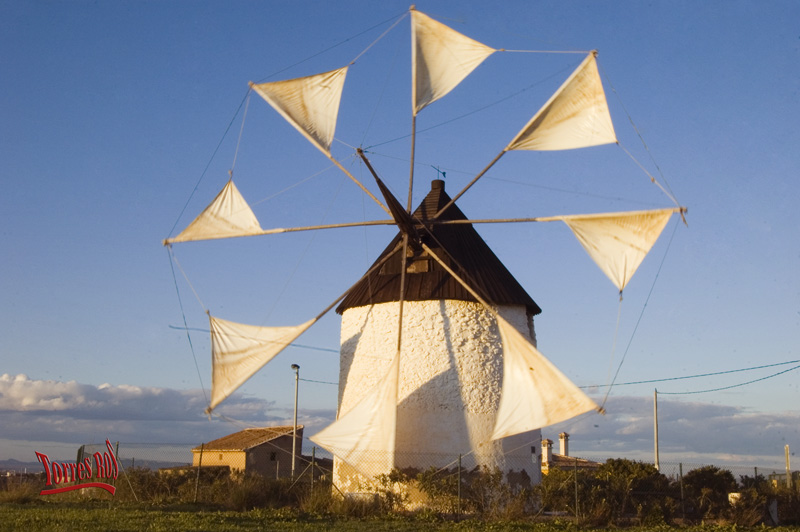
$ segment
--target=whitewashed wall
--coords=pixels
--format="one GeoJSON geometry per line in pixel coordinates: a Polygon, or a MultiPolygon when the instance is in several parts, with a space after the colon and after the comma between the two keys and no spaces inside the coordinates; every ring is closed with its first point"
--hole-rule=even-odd
{"type": "MultiPolygon", "coordinates": [[[[497,442],[488,442],[499,401],[502,382],[502,353],[499,333],[490,313],[476,303],[453,300],[438,301],[413,301],[404,303],[403,333],[396,446],[396,466],[426,469],[431,466],[444,467],[461,455],[463,466],[470,469],[476,465],[495,466],[505,471],[524,469],[533,482],[539,482],[540,430],[533,431],[497,442]]],[[[339,393],[340,412],[347,412],[383,377],[397,348],[398,303],[384,303],[376,305],[352,308],[345,311],[342,318],[339,393]]],[[[499,309],[501,315],[535,343],[532,321],[523,306],[506,306],[499,309]]],[[[334,480],[340,488],[357,490],[354,471],[336,461],[334,480]]]]}

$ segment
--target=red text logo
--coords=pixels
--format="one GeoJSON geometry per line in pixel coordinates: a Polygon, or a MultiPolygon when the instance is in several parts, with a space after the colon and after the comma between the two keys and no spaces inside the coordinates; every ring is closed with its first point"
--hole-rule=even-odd
{"type": "Polygon", "coordinates": [[[108,452],[95,452],[92,458],[86,457],[82,461],[74,463],[51,461],[46,454],[35,452],[37,457],[44,467],[46,475],[46,486],[53,486],[53,488],[40,490],[40,495],[54,494],[83,488],[96,487],[107,491],[113,495],[116,488],[112,485],[99,480],[117,479],[119,470],[116,457],[109,440],[105,441],[108,452]],[[76,483],[71,485],[59,487],[58,486],[67,483],[76,483]]]}

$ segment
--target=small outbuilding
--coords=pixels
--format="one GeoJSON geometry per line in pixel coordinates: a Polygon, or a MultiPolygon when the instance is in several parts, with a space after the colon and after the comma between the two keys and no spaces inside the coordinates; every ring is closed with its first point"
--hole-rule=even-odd
{"type": "MultiPolygon", "coordinates": [[[[280,426],[276,427],[249,428],[203,444],[192,449],[193,457],[193,466],[226,466],[231,469],[246,473],[258,473],[264,476],[274,478],[290,477],[292,473],[293,443],[294,426],[280,426]]],[[[303,426],[297,425],[297,450],[298,468],[302,445],[303,426]]]]}
{"type": "Polygon", "coordinates": [[[575,457],[569,455],[569,434],[565,432],[559,433],[560,455],[552,452],[553,441],[549,439],[542,439],[541,468],[542,474],[547,474],[552,469],[572,469],[593,470],[599,468],[602,464],[586,459],[575,457]]]}

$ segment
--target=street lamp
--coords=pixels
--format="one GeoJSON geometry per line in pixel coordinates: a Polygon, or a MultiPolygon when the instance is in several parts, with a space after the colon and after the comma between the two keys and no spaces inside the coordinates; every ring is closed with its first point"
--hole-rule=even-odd
{"type": "Polygon", "coordinates": [[[300,366],[297,364],[292,364],[291,367],[295,372],[295,385],[294,408],[293,440],[292,448],[292,452],[291,475],[293,479],[295,476],[296,453],[297,437],[297,414],[298,394],[299,372],[300,366]]]}

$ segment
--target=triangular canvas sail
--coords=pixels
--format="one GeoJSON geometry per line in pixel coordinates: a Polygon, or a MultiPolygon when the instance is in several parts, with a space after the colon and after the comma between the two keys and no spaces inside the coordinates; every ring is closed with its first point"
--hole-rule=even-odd
{"type": "Polygon", "coordinates": [[[334,137],[335,130],[341,96],[348,66],[333,71],[305,77],[281,81],[258,84],[251,83],[251,87],[311,142],[326,154],[330,155],[330,147],[334,137]]]}
{"type": "Polygon", "coordinates": [[[491,438],[493,440],[544,427],[572,418],[593,409],[598,409],[597,405],[590,399],[565,376],[518,331],[504,319],[497,315],[497,321],[503,348],[503,386],[494,429],[491,438]]]}
{"type": "Polygon", "coordinates": [[[187,228],[174,238],[168,239],[167,243],[226,238],[237,236],[246,236],[260,234],[262,229],[254,214],[231,179],[211,203],[187,228]]]}
{"type": "Polygon", "coordinates": [[[543,107],[534,116],[509,145],[508,150],[561,150],[593,146],[617,142],[597,67],[594,53],[590,53],[587,57],[543,107]]]}
{"type": "Polygon", "coordinates": [[[337,420],[310,439],[356,469],[368,478],[384,473],[388,473],[394,466],[394,458],[399,372],[399,352],[390,365],[387,374],[350,410],[339,416],[337,420]]]}
{"type": "Polygon", "coordinates": [[[411,10],[412,28],[412,42],[413,106],[415,114],[429,104],[445,95],[453,89],[487,57],[496,51],[448,27],[415,10],[411,10]]]}
{"type": "Polygon", "coordinates": [[[212,410],[255,373],[285,348],[316,321],[316,318],[297,326],[275,327],[264,327],[241,324],[216,318],[209,316],[212,346],[212,383],[211,400],[207,412],[212,410]]]}
{"type": "Polygon", "coordinates": [[[618,288],[622,291],[663,230],[675,209],[662,209],[658,210],[589,215],[567,216],[562,218],[594,261],[618,288]]]}

